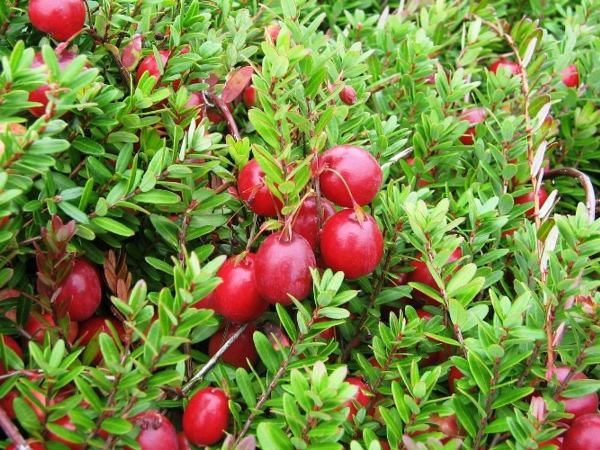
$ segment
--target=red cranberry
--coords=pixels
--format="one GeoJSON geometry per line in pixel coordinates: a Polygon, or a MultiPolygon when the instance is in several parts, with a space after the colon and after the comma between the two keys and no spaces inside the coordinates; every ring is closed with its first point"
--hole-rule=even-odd
{"type": "Polygon", "coordinates": [[[481,123],[485,120],[486,116],[486,112],[484,108],[473,108],[465,110],[461,115],[459,119],[469,122],[472,126],[458,139],[465,145],[471,145],[474,143],[475,131],[475,125],[481,123]]]}
{"type": "Polygon", "coordinates": [[[383,236],[374,218],[368,214],[362,213],[364,217],[357,217],[357,213],[351,209],[346,209],[338,212],[328,219],[323,228],[321,235],[321,254],[325,266],[335,271],[343,271],[347,279],[355,279],[370,273],[377,267],[383,255],[383,236]]]}
{"type": "Polygon", "coordinates": [[[490,72],[496,73],[501,68],[506,70],[514,75],[521,75],[521,68],[519,64],[509,60],[505,58],[500,58],[492,63],[490,67],[490,72]]]}
{"type": "Polygon", "coordinates": [[[249,85],[243,90],[242,94],[242,98],[243,102],[248,109],[252,108],[252,107],[256,106],[257,101],[256,96],[256,90],[254,86],[253,85],[249,85]]]}
{"type": "Polygon", "coordinates": [[[278,23],[273,23],[267,27],[265,31],[266,35],[268,35],[274,44],[277,40],[281,30],[281,28],[278,23]]]}
{"type": "Polygon", "coordinates": [[[282,206],[281,201],[274,196],[269,190],[264,178],[265,174],[255,159],[252,159],[243,167],[238,176],[237,182],[239,194],[253,212],[260,215],[273,217],[277,215],[282,206]]]}
{"type": "Polygon", "coordinates": [[[178,442],[178,446],[177,450],[192,450],[191,446],[187,438],[183,432],[179,432],[177,435],[178,442]]]}
{"type": "Polygon", "coordinates": [[[229,414],[228,397],[222,389],[207,387],[195,392],[184,411],[182,420],[184,432],[186,436],[194,445],[203,446],[213,445],[222,439],[229,424],[229,414]]]}
{"type": "Polygon", "coordinates": [[[339,145],[331,148],[323,153],[317,160],[318,171],[320,171],[320,187],[324,196],[339,206],[348,207],[353,207],[352,197],[361,206],[369,203],[373,200],[380,188],[382,181],[382,171],[376,159],[364,149],[350,145],[339,145]]]}
{"type": "MultiPolygon", "coordinates": [[[[30,392],[34,399],[30,399],[29,397],[23,397],[24,400],[33,411],[40,422],[44,423],[46,416],[45,408],[47,405],[47,399],[45,395],[37,390],[31,390],[30,392]]],[[[10,418],[12,419],[16,418],[13,403],[16,398],[21,396],[21,394],[16,388],[11,390],[0,400],[0,404],[10,418]]],[[[33,377],[28,377],[33,380],[33,377]]]]}
{"type": "MultiPolygon", "coordinates": [[[[598,394],[595,392],[580,397],[572,398],[559,397],[559,399],[564,405],[566,414],[567,413],[573,414],[574,417],[570,419],[561,419],[562,422],[569,423],[578,417],[591,413],[597,412],[599,404],[598,394]]],[[[556,367],[553,376],[555,376],[559,383],[563,383],[570,371],[569,367],[556,367]]],[[[578,372],[571,377],[571,381],[589,379],[585,374],[578,372]]]]}
{"type": "Polygon", "coordinates": [[[83,0],[30,0],[28,7],[28,12],[29,18],[33,26],[40,31],[48,34],[53,38],[59,41],[65,41],[81,31],[85,22],[86,10],[83,0]]]}
{"type": "Polygon", "coordinates": [[[341,89],[339,96],[341,101],[345,104],[350,106],[355,104],[357,99],[357,95],[355,89],[351,86],[346,85],[342,90],[341,89]]]}
{"type": "MultiPolygon", "coordinates": [[[[526,194],[519,196],[514,199],[515,204],[521,205],[522,204],[529,204],[534,202],[534,194],[532,190],[526,194]]],[[[538,199],[539,207],[541,208],[548,198],[549,196],[547,192],[544,187],[540,187],[538,194],[538,199]]],[[[527,217],[532,217],[535,215],[534,206],[532,206],[526,213],[527,217]]]]}
{"type": "MultiPolygon", "coordinates": [[[[28,440],[27,443],[31,450],[45,450],[45,448],[43,444],[38,442],[28,440]]],[[[6,447],[6,450],[17,450],[17,445],[13,443],[6,447]]]]}
{"type": "MultiPolygon", "coordinates": [[[[17,342],[10,336],[6,335],[0,335],[2,339],[5,348],[4,350],[5,352],[7,347],[11,349],[19,358],[23,359],[23,352],[21,348],[17,342]]],[[[6,368],[2,362],[0,362],[0,375],[5,374],[6,372],[6,368]]]]}
{"type": "Polygon", "coordinates": [[[348,417],[347,415],[348,420],[352,421],[358,410],[362,408],[367,406],[370,400],[371,394],[369,387],[362,379],[354,377],[348,377],[345,381],[359,388],[353,398],[345,402],[343,406],[345,407],[349,407],[348,417]]]}
{"type": "MultiPolygon", "coordinates": [[[[62,438],[48,430],[47,435],[47,440],[51,442],[57,442],[61,443],[67,447],[72,450],[82,450],[87,447],[84,443],[80,444],[62,438]]],[[[68,416],[64,416],[54,422],[54,424],[60,426],[60,427],[73,432],[77,431],[76,427],[68,416]]]]}
{"type": "Polygon", "coordinates": [[[289,348],[291,345],[289,338],[282,328],[271,323],[265,323],[263,326],[263,331],[269,340],[275,350],[278,351],[284,348],[289,348]]]}
{"type": "MultiPolygon", "coordinates": [[[[235,367],[242,368],[247,368],[251,365],[254,366],[258,361],[258,354],[255,347],[253,339],[253,334],[256,330],[255,326],[250,323],[247,327],[233,344],[226,350],[222,356],[222,361],[235,367]]],[[[222,346],[240,327],[235,325],[231,325],[227,328],[221,330],[212,336],[209,342],[209,355],[213,356],[222,346]]]]}
{"type": "MultiPolygon", "coordinates": [[[[417,260],[410,263],[414,269],[413,271],[409,273],[409,282],[416,282],[425,284],[439,291],[439,289],[425,262],[417,260]]],[[[439,304],[434,299],[414,289],[413,292],[413,296],[419,300],[434,305],[439,304]]],[[[457,260],[462,256],[462,252],[460,248],[457,248],[450,256],[446,263],[449,264],[457,260]]]]}
{"type": "MultiPolygon", "coordinates": [[[[27,321],[24,326],[24,330],[30,335],[32,339],[41,344],[43,344],[46,331],[52,330],[56,328],[56,323],[51,313],[35,314],[30,313],[27,321]]],[[[69,321],[67,340],[69,343],[73,343],[77,338],[79,327],[77,322],[69,321]]]]}
{"type": "Polygon", "coordinates": [[[134,417],[132,420],[135,426],[139,427],[140,431],[136,439],[142,450],[153,450],[178,449],[178,440],[176,431],[172,423],[163,415],[156,411],[146,411],[134,417]]]}
{"type": "Polygon", "coordinates": [[[312,286],[312,280],[310,269],[316,266],[315,256],[308,242],[301,236],[295,233],[288,239],[281,233],[274,233],[265,239],[257,252],[255,270],[258,291],[265,300],[272,304],[280,303],[284,305],[292,304],[291,296],[299,300],[303,299],[310,293],[312,286]]]}
{"type": "Polygon", "coordinates": [[[192,307],[199,309],[208,309],[215,310],[216,306],[215,305],[216,300],[215,291],[214,291],[210,293],[205,297],[196,302],[197,303],[192,304],[192,307]]]}
{"type": "MultiPolygon", "coordinates": [[[[314,250],[316,250],[318,245],[318,238],[320,230],[319,225],[317,205],[317,201],[315,197],[308,197],[302,204],[296,216],[292,227],[293,231],[304,237],[314,250]]],[[[324,224],[327,219],[335,213],[335,209],[331,202],[323,198],[320,200],[321,212],[322,210],[321,224],[324,224]]]]}
{"type": "Polygon", "coordinates": [[[246,322],[255,320],[263,314],[268,306],[258,292],[255,274],[256,257],[253,253],[249,253],[242,257],[240,255],[231,257],[222,265],[217,274],[222,279],[222,283],[215,289],[215,310],[229,320],[235,322],[246,322]]]}
{"type": "Polygon", "coordinates": [[[561,449],[568,450],[600,450],[600,441],[598,438],[600,435],[600,414],[595,413],[593,414],[587,414],[576,419],[572,424],[565,434],[561,449]]]}
{"type": "Polygon", "coordinates": [[[452,395],[455,391],[456,387],[456,382],[460,379],[464,378],[465,375],[457,368],[455,366],[451,366],[449,372],[448,377],[448,381],[449,391],[452,395]]]}
{"type": "Polygon", "coordinates": [[[141,53],[143,40],[143,36],[140,34],[135,34],[130,43],[122,50],[121,55],[121,62],[123,66],[129,71],[133,71],[137,65],[141,57],[141,53]]]}
{"type": "Polygon", "coordinates": [[[456,437],[460,435],[456,415],[442,416],[434,415],[430,417],[429,422],[433,425],[433,429],[430,431],[437,431],[443,434],[448,437],[442,439],[441,441],[444,445],[452,438],[456,437]]]}
{"type": "MultiPolygon", "coordinates": [[[[159,66],[154,54],[152,54],[147,56],[143,59],[138,67],[137,72],[137,80],[139,81],[144,73],[148,72],[150,76],[154,76],[157,82],[161,79],[161,74],[159,66]]],[[[159,52],[161,59],[163,70],[166,66],[170,56],[171,52],[167,50],[160,50],[159,52]]]]}
{"type": "MultiPolygon", "coordinates": [[[[107,322],[110,322],[117,332],[119,337],[122,341],[125,335],[125,331],[122,325],[115,319],[107,317],[93,317],[79,324],[79,329],[78,340],[82,346],[86,347],[93,339],[96,343],[100,333],[106,333],[112,336],[112,333],[107,322]]],[[[91,361],[96,365],[100,365],[103,359],[99,346],[97,346],[96,352],[91,361]]]]}
{"type": "MultiPolygon", "coordinates": [[[[319,333],[319,337],[325,340],[329,340],[337,338],[336,337],[336,327],[331,327],[326,329],[319,333]]],[[[315,320],[316,323],[326,321],[329,319],[323,318],[319,318],[315,320]]]]}
{"type": "Polygon", "coordinates": [[[60,286],[61,290],[55,300],[54,307],[59,311],[66,311],[70,318],[75,321],[82,321],[91,317],[95,312],[100,304],[102,293],[101,282],[95,267],[89,262],[82,258],[75,259],[73,269],[60,286]]]}
{"type": "MultiPolygon", "coordinates": [[[[44,115],[49,101],[47,94],[49,93],[51,87],[47,84],[45,84],[30,92],[28,100],[32,102],[40,103],[42,105],[29,108],[29,112],[35,117],[40,117],[44,115]]],[[[65,51],[58,55],[57,56],[60,69],[63,70],[74,60],[77,55],[73,52],[65,51]]],[[[41,67],[45,65],[41,53],[36,53],[32,62],[31,69],[41,67]]]]}
{"type": "Polygon", "coordinates": [[[561,75],[562,81],[566,87],[571,88],[578,88],[580,81],[577,66],[573,64],[567,67],[561,71],[561,75]]]}

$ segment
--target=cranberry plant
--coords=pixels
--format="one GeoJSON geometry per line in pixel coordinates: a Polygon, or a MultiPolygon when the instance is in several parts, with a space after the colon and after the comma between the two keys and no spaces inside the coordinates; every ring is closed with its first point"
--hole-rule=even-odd
{"type": "Polygon", "coordinates": [[[304,0],[242,1],[8,0],[0,5],[0,354],[0,425],[4,448],[185,450],[194,448],[253,449],[596,449],[599,432],[600,222],[596,220],[598,172],[600,1],[521,2],[304,0]]]}

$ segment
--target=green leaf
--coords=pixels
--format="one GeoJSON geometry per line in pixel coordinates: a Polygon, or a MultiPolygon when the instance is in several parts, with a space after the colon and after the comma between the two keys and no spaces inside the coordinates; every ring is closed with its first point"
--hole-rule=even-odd
{"type": "Polygon", "coordinates": [[[270,372],[274,373],[278,370],[280,363],[279,358],[277,352],[273,348],[271,343],[267,337],[263,334],[258,331],[254,333],[253,338],[255,345],[257,351],[262,361],[270,372]]]}
{"type": "Polygon", "coordinates": [[[103,155],[105,152],[104,147],[98,142],[88,138],[79,136],[72,143],[73,147],[85,154],[97,156],[103,155]]]}
{"type": "Polygon", "coordinates": [[[92,223],[105,231],[116,234],[122,236],[129,237],[134,236],[135,232],[125,225],[111,218],[107,217],[97,217],[92,219],[92,223]]]}
{"type": "Polygon", "coordinates": [[[257,435],[261,448],[272,450],[292,450],[292,446],[288,438],[281,429],[280,425],[276,423],[263,421],[257,426],[257,435]]]}
{"type": "Polygon", "coordinates": [[[133,200],[141,203],[158,204],[177,204],[181,202],[181,198],[173,192],[165,190],[155,189],[150,191],[141,193],[133,197],[133,200]]]}
{"type": "Polygon", "coordinates": [[[116,417],[110,417],[105,419],[102,423],[101,428],[111,434],[120,435],[129,433],[133,428],[132,423],[128,420],[116,417]]]}
{"type": "Polygon", "coordinates": [[[57,203],[58,207],[66,214],[77,222],[84,224],[88,224],[89,222],[88,216],[82,211],[78,208],[70,203],[65,201],[57,203]]]}

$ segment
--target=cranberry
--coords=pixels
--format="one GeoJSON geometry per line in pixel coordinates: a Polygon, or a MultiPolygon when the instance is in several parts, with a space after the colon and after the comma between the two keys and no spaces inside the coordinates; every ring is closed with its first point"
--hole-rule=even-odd
{"type": "Polygon", "coordinates": [[[284,305],[292,304],[291,296],[299,300],[303,299],[310,293],[312,286],[312,280],[310,269],[316,266],[315,256],[308,242],[301,236],[295,233],[288,239],[281,233],[273,233],[265,239],[257,252],[255,269],[258,291],[265,300],[273,304],[280,303],[284,305]]]}
{"type": "Polygon", "coordinates": [[[102,293],[101,282],[95,267],[89,262],[82,258],[77,258],[74,262],[73,269],[62,283],[60,287],[60,292],[56,298],[54,306],[58,311],[66,311],[70,318],[75,321],[82,321],[91,317],[95,312],[100,304],[102,293]]]}
{"type": "MultiPolygon", "coordinates": [[[[11,349],[19,358],[23,359],[23,352],[21,348],[17,342],[10,336],[6,335],[0,335],[2,339],[4,346],[4,350],[5,352],[7,347],[11,349]]],[[[6,374],[6,368],[2,362],[0,362],[0,375],[6,374]]]]}
{"type": "Polygon", "coordinates": [[[243,167],[239,174],[237,179],[238,191],[243,201],[247,203],[250,209],[257,214],[265,216],[277,216],[282,206],[281,201],[274,196],[270,191],[264,179],[265,174],[255,159],[252,159],[243,167]]]}
{"type": "Polygon", "coordinates": [[[191,446],[187,438],[183,432],[179,432],[177,435],[178,442],[178,446],[177,450],[192,450],[191,446]]]}
{"type": "Polygon", "coordinates": [[[355,279],[370,273],[377,267],[383,255],[383,236],[374,218],[368,214],[362,212],[363,217],[357,217],[357,213],[351,209],[346,209],[338,212],[328,219],[323,228],[321,235],[321,254],[325,266],[337,271],[343,271],[347,279],[355,279]]]}
{"type": "MultiPolygon", "coordinates": [[[[50,331],[56,329],[56,323],[51,313],[35,314],[30,313],[27,321],[24,326],[24,330],[30,335],[32,339],[41,344],[43,344],[46,331],[50,331]]],[[[73,343],[77,338],[79,326],[77,322],[69,321],[67,340],[69,343],[73,343]]]]}
{"type": "Polygon", "coordinates": [[[272,42],[275,43],[277,40],[281,30],[281,28],[278,23],[273,23],[266,28],[265,33],[265,34],[269,36],[272,42]]]}
{"type": "MultiPolygon", "coordinates": [[[[42,105],[40,106],[28,108],[31,114],[36,117],[40,117],[44,115],[49,101],[47,94],[49,93],[51,87],[47,84],[45,84],[30,92],[28,100],[32,102],[40,103],[42,105]]],[[[77,55],[73,52],[65,51],[58,55],[57,54],[60,69],[63,70],[74,60],[77,55]]],[[[36,53],[32,62],[31,69],[41,67],[45,65],[41,53],[36,53]]]]}
{"type": "MultiPolygon", "coordinates": [[[[45,450],[45,448],[43,444],[38,442],[32,441],[27,441],[27,443],[31,450],[45,450]]],[[[17,445],[13,443],[6,447],[6,450],[17,450],[17,445]]]]}
{"type": "Polygon", "coordinates": [[[458,139],[465,145],[471,145],[474,143],[475,131],[475,125],[481,123],[485,120],[486,116],[486,112],[484,108],[473,108],[465,110],[461,115],[459,119],[469,122],[472,126],[458,139]]]}
{"type": "Polygon", "coordinates": [[[257,101],[256,96],[256,90],[254,86],[250,85],[243,90],[242,94],[242,98],[243,102],[248,109],[252,108],[252,107],[256,106],[257,101]]]}
{"type": "MultiPolygon", "coordinates": [[[[258,360],[258,354],[255,347],[253,339],[253,334],[256,330],[255,326],[250,323],[247,327],[233,344],[226,350],[222,356],[222,361],[235,367],[243,368],[247,368],[251,365],[255,365],[258,360]]],[[[226,329],[222,329],[212,336],[209,342],[209,355],[213,356],[221,347],[240,327],[235,325],[231,325],[226,329]]]]}
{"type": "MultiPolygon", "coordinates": [[[[315,197],[308,197],[302,204],[294,220],[292,230],[302,236],[311,246],[314,251],[318,246],[318,237],[320,232],[317,205],[317,201],[315,197]]],[[[335,209],[332,203],[322,197],[320,204],[322,214],[320,223],[323,224],[331,216],[335,213],[335,209]]]]}
{"type": "Polygon", "coordinates": [[[280,327],[271,323],[265,323],[263,326],[263,331],[266,335],[270,342],[274,350],[278,351],[282,349],[291,347],[291,343],[289,338],[283,329],[280,327]]]}
{"type": "Polygon", "coordinates": [[[351,86],[344,86],[344,88],[340,91],[339,96],[341,101],[345,104],[350,106],[355,104],[357,99],[357,95],[355,89],[351,86]]]}
{"type": "Polygon", "coordinates": [[[229,320],[235,322],[246,322],[254,320],[261,316],[266,310],[268,305],[258,293],[255,275],[256,257],[253,253],[249,253],[244,256],[237,256],[231,257],[222,265],[217,274],[222,279],[222,283],[215,289],[215,310],[229,320]]]}
{"type": "MultiPolygon", "coordinates": [[[[319,337],[325,340],[329,340],[337,338],[336,337],[336,330],[335,332],[336,327],[331,327],[326,329],[319,333],[319,337]]],[[[323,318],[319,318],[315,320],[316,323],[326,321],[329,319],[323,318]]]]}
{"type": "MultiPolygon", "coordinates": [[[[161,74],[159,66],[154,54],[152,54],[147,56],[143,59],[138,67],[137,72],[137,80],[139,81],[144,73],[147,72],[156,79],[157,83],[160,79],[162,74],[161,74]]],[[[166,66],[171,53],[169,50],[160,50],[159,52],[161,59],[163,70],[166,66]]]]}
{"type": "Polygon", "coordinates": [[[215,310],[215,304],[216,300],[215,291],[214,291],[210,293],[205,297],[197,301],[196,303],[192,304],[192,307],[199,309],[208,309],[215,310]]]}
{"type": "Polygon", "coordinates": [[[125,335],[125,331],[122,325],[115,319],[107,317],[93,317],[79,324],[79,328],[78,339],[81,345],[87,347],[89,343],[93,340],[96,342],[96,352],[91,360],[96,365],[100,365],[103,359],[97,340],[100,333],[106,333],[112,336],[111,330],[107,322],[110,322],[117,332],[119,337],[122,341],[125,335]]]}
{"type": "Polygon", "coordinates": [[[457,367],[453,366],[449,369],[448,380],[449,391],[452,395],[455,392],[457,379],[458,380],[464,378],[465,376],[457,367]]]}
{"type": "Polygon", "coordinates": [[[29,18],[33,26],[40,31],[48,34],[53,38],[59,41],[65,41],[81,31],[85,22],[86,10],[83,0],[30,0],[28,7],[28,12],[29,18]]]}
{"type": "Polygon", "coordinates": [[[318,171],[320,172],[320,187],[324,196],[339,206],[349,207],[353,206],[352,198],[361,206],[369,203],[373,200],[380,188],[382,181],[382,171],[376,159],[364,149],[350,145],[339,145],[331,148],[323,153],[317,160],[318,171]]]}
{"type": "MultiPolygon", "coordinates": [[[[532,190],[526,194],[519,196],[514,199],[515,204],[521,205],[522,204],[528,204],[534,202],[534,194],[532,190]]],[[[539,207],[541,208],[548,198],[548,194],[544,187],[540,187],[538,194],[538,199],[539,207]]],[[[534,209],[534,205],[525,213],[529,217],[533,217],[535,214],[534,209]]]]}
{"type": "Polygon", "coordinates": [[[182,420],[184,432],[189,441],[198,446],[206,446],[215,444],[223,438],[226,430],[229,425],[229,414],[228,397],[222,389],[207,387],[195,392],[184,411],[182,420]]]}
{"type": "MultiPolygon", "coordinates": [[[[439,291],[439,289],[425,262],[418,260],[410,262],[414,269],[413,271],[409,273],[409,282],[417,282],[425,284],[439,291]]],[[[413,292],[414,297],[426,303],[434,305],[438,304],[434,299],[414,289],[413,292]]],[[[446,263],[449,264],[457,260],[462,256],[462,252],[460,248],[457,248],[450,256],[446,263]]]]}
{"type": "Polygon", "coordinates": [[[490,71],[497,74],[498,69],[502,68],[503,69],[514,75],[518,75],[521,74],[521,68],[519,64],[509,60],[505,58],[500,58],[492,63],[490,67],[490,71]]]}
{"type": "MultiPolygon", "coordinates": [[[[562,422],[569,423],[578,417],[590,413],[594,413],[598,410],[599,402],[598,394],[594,392],[580,397],[572,398],[559,397],[559,399],[564,405],[566,414],[567,413],[573,414],[574,417],[569,419],[561,419],[562,422]]],[[[559,383],[563,383],[570,371],[569,367],[556,367],[553,374],[559,383]]],[[[578,372],[571,377],[571,380],[584,380],[589,378],[585,374],[578,372]]]]}
{"type": "MultiPolygon", "coordinates": [[[[61,443],[68,448],[72,450],[82,450],[88,447],[84,444],[79,444],[62,438],[48,430],[47,436],[47,440],[51,442],[57,442],[61,443]]],[[[73,432],[77,431],[76,427],[68,416],[64,416],[54,422],[54,424],[60,426],[60,427],[73,432]]]]}
{"type": "Polygon", "coordinates": [[[598,438],[600,435],[600,414],[595,413],[593,414],[587,414],[576,419],[572,424],[565,434],[561,449],[568,450],[600,450],[600,441],[598,438]]]}
{"type": "Polygon", "coordinates": [[[566,87],[571,88],[578,88],[580,81],[577,66],[573,64],[567,67],[561,71],[561,75],[562,81],[566,87]]]}
{"type": "Polygon", "coordinates": [[[430,417],[429,422],[433,425],[433,429],[430,431],[438,431],[448,437],[443,439],[440,441],[445,444],[452,438],[456,437],[460,435],[456,415],[442,416],[434,415],[430,417]]]}
{"type": "Polygon", "coordinates": [[[357,391],[353,398],[345,402],[343,406],[349,408],[347,419],[351,421],[354,417],[358,411],[360,409],[367,406],[370,400],[371,394],[369,387],[362,379],[354,377],[348,377],[345,381],[352,385],[357,386],[357,391]]]}
{"type": "Polygon", "coordinates": [[[139,427],[140,431],[136,439],[142,450],[153,450],[178,449],[178,440],[176,431],[172,423],[163,415],[156,411],[146,411],[135,416],[132,420],[135,426],[139,427]]]}
{"type": "Polygon", "coordinates": [[[143,40],[143,36],[140,34],[135,34],[132,39],[130,43],[122,50],[121,55],[121,62],[124,68],[129,71],[133,71],[137,65],[140,60],[143,40]]]}

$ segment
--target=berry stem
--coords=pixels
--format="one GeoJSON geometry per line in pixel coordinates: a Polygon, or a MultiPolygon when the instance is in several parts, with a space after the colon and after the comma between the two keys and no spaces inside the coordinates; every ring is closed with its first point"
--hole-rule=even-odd
{"type": "Polygon", "coordinates": [[[241,136],[236,123],[226,103],[222,99],[222,98],[214,94],[206,92],[205,95],[209,101],[215,105],[221,112],[225,118],[230,132],[233,137],[237,140],[241,140],[241,136]]]}

